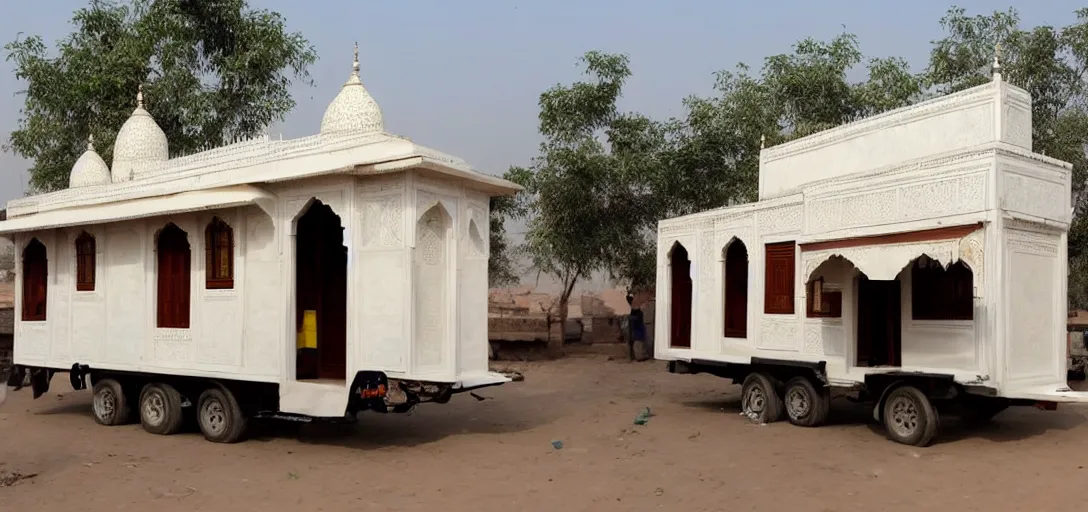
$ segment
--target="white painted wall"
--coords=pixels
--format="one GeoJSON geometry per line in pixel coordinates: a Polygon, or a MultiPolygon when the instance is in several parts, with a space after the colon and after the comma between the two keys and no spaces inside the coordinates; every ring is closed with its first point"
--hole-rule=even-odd
{"type": "Polygon", "coordinates": [[[875,169],[937,154],[958,152],[984,144],[998,141],[1031,151],[1031,131],[1030,98],[1026,91],[997,80],[985,85],[895,110],[768,148],[761,153],[760,200],[769,199],[796,192],[805,185],[875,169]]]}
{"type": "Polygon", "coordinates": [[[656,328],[655,356],[660,359],[704,359],[744,363],[755,357],[826,362],[832,380],[859,381],[874,369],[856,368],[857,276],[861,271],[873,279],[900,279],[902,298],[902,368],[909,370],[950,373],[962,382],[983,382],[1013,396],[1031,386],[1063,385],[1063,320],[1066,279],[1066,242],[1070,211],[1071,166],[1031,152],[1030,98],[1020,89],[998,82],[829,131],[766,150],[761,161],[761,202],[709,211],[659,222],[657,300],[662,317],[656,328]],[[976,224],[985,226],[962,239],[797,252],[795,315],[763,315],[764,244],[790,240],[808,243],[976,224]],[[957,323],[912,320],[910,263],[923,253],[946,264],[960,259],[971,267],[975,280],[975,320],[957,323]],[[745,239],[749,254],[749,319],[747,340],[725,339],[722,335],[722,249],[733,236],[745,239]],[[689,250],[695,278],[692,349],[676,349],[669,347],[671,304],[668,250],[679,241],[689,250]],[[805,318],[805,282],[822,274],[828,287],[842,287],[844,316],[840,319],[805,318]],[[848,263],[826,263],[834,255],[846,256],[848,263]]]}
{"type": "MultiPolygon", "coordinates": [[[[16,322],[15,363],[66,369],[76,362],[96,368],[213,376],[282,383],[293,380],[295,358],[294,271],[294,221],[315,198],[330,206],[341,218],[349,251],[347,375],[363,369],[384,370],[394,377],[444,382],[487,377],[487,282],[488,196],[455,179],[442,180],[422,170],[383,176],[335,176],[275,184],[267,188],[278,197],[274,217],[254,206],[15,235],[18,252],[35,236],[46,245],[49,262],[48,306],[46,322],[16,322]],[[190,329],[160,329],[156,327],[156,233],[170,221],[187,232],[192,253],[190,329]],[[235,287],[231,290],[205,290],[204,228],[215,215],[235,228],[235,287]],[[85,229],[96,237],[97,287],[93,292],[75,292],[75,237],[85,229]],[[439,254],[440,269],[421,268],[417,263],[425,258],[417,241],[419,217],[435,206],[445,215],[441,232],[428,249],[439,254]]],[[[17,290],[21,285],[21,261],[17,258],[17,290]]],[[[20,311],[22,299],[17,293],[16,312],[20,311]]]]}

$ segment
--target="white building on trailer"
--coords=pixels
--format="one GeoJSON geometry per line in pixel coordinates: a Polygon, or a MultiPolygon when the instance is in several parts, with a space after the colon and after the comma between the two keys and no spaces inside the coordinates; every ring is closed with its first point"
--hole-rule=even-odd
{"type": "Polygon", "coordinates": [[[68,371],[77,390],[88,375],[95,390],[94,415],[101,424],[121,424],[135,408],[145,428],[156,433],[176,433],[184,405],[194,404],[204,436],[215,441],[237,441],[248,418],[259,415],[295,418],[341,418],[366,409],[401,412],[422,401],[446,402],[452,393],[509,381],[488,369],[487,338],[489,197],[516,193],[518,185],[474,171],[466,162],[385,132],[381,110],[360,81],[357,50],[352,75],[325,112],[319,135],[281,142],[263,137],[184,157],[169,158],[167,138],[143,106],[142,90],[135,111],[118,133],[111,167],[89,146],[72,170],[70,189],[11,201],[0,234],[13,239],[17,249],[17,286],[13,385],[29,371],[36,396],[44,392],[54,371],[68,371]]]}
{"type": "Polygon", "coordinates": [[[742,382],[744,411],[764,421],[778,420],[783,412],[796,424],[817,425],[827,416],[829,388],[842,388],[876,404],[873,415],[885,424],[892,440],[924,446],[936,435],[938,409],[962,408],[979,419],[987,419],[1011,404],[1088,401],[1088,393],[1071,392],[1066,383],[1064,338],[1066,313],[1067,233],[1071,217],[1071,164],[1032,152],[1031,98],[1027,92],[1003,81],[997,61],[990,83],[808,136],[760,151],[759,202],[660,221],[658,236],[657,302],[663,318],[657,327],[655,355],[677,373],[710,372],[742,382]]]}

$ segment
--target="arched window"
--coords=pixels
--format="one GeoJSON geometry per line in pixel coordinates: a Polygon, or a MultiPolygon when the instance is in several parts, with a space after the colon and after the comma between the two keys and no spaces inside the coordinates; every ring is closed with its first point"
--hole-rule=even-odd
{"type": "Polygon", "coordinates": [[[748,252],[744,243],[738,239],[734,239],[724,252],[724,336],[732,338],[747,338],[748,275],[748,252]]]}
{"type": "Polygon", "coordinates": [[[22,256],[22,321],[46,321],[48,273],[48,264],[46,248],[37,238],[31,240],[24,250],[22,256]]]}
{"type": "Polygon", "coordinates": [[[158,277],[157,284],[157,327],[162,328],[188,328],[190,323],[190,278],[191,260],[190,245],[185,232],[172,223],[161,230],[157,242],[158,277]]]}
{"type": "Polygon", "coordinates": [[[205,268],[207,289],[230,289],[234,288],[233,269],[233,229],[227,224],[215,216],[205,229],[205,241],[206,263],[205,268]]]}
{"type": "Polygon", "coordinates": [[[77,291],[95,291],[96,265],[96,242],[94,237],[86,232],[82,232],[79,237],[75,240],[76,256],[76,287],[77,291]]]}
{"type": "Polygon", "coordinates": [[[917,320],[973,320],[973,272],[961,261],[957,261],[946,269],[939,262],[924,256],[915,260],[911,269],[912,319],[917,320]]]}
{"type": "Polygon", "coordinates": [[[691,348],[692,312],[692,301],[693,281],[691,277],[691,263],[686,248],[677,241],[670,252],[670,308],[670,347],[677,348],[691,348]]]}

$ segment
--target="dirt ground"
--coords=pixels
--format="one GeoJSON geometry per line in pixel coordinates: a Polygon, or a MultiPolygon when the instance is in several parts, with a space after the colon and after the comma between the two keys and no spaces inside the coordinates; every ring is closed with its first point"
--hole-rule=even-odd
{"type": "Polygon", "coordinates": [[[892,443],[870,419],[870,410],[847,402],[835,403],[831,425],[809,430],[782,423],[758,426],[739,415],[738,387],[711,376],[668,375],[662,362],[627,363],[620,348],[612,359],[602,354],[577,354],[560,361],[505,364],[523,372],[527,380],[478,392],[485,401],[459,394],[449,404],[420,406],[410,415],[362,415],[357,426],[308,426],[297,432],[278,425],[263,426],[255,439],[236,445],[209,444],[194,432],[164,438],[145,433],[138,425],[108,428],[96,425],[90,415],[89,392],[71,392],[62,374],[48,395],[31,401],[29,390],[11,393],[0,411],[0,509],[9,510],[320,510],[623,511],[660,510],[780,511],[923,510],[1060,510],[1081,505],[1088,476],[1088,407],[1065,407],[1053,412],[1018,407],[1000,414],[992,425],[966,430],[949,418],[937,445],[922,450],[892,443]],[[643,427],[632,424],[642,407],[650,407],[653,415],[643,427]],[[26,475],[12,484],[12,474],[26,475]]]}

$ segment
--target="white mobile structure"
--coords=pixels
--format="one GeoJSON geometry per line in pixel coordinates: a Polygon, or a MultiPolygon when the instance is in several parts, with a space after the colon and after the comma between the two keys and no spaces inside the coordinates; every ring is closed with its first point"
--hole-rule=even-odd
{"type": "Polygon", "coordinates": [[[768,422],[786,415],[794,424],[817,425],[826,418],[829,387],[874,403],[874,414],[895,441],[925,446],[936,435],[938,411],[960,406],[976,418],[988,419],[1009,405],[1088,401],[1088,393],[1072,392],[1066,384],[1065,330],[1067,274],[1067,233],[1071,217],[1071,164],[1032,152],[1031,96],[1025,91],[1003,81],[997,59],[990,83],[808,136],[760,151],[759,202],[660,221],[658,232],[657,323],[655,356],[677,373],[711,372],[743,383],[743,406],[749,415],[768,422]]]}
{"type": "Polygon", "coordinates": [[[13,386],[29,372],[36,397],[45,391],[54,371],[68,371],[74,387],[94,386],[93,416],[102,424],[120,424],[135,410],[145,428],[156,433],[176,433],[182,413],[193,405],[203,433],[209,440],[231,442],[240,438],[248,417],[273,416],[299,419],[349,417],[362,410],[403,411],[422,401],[446,402],[452,393],[509,381],[488,369],[487,322],[489,198],[518,192],[517,184],[477,172],[465,162],[385,132],[381,110],[360,81],[357,50],[352,74],[323,116],[319,135],[284,141],[257,138],[186,156],[169,158],[167,139],[138,98],[136,109],[117,134],[111,167],[89,145],[72,170],[69,189],[10,201],[0,234],[13,239],[18,253],[13,386]]]}

